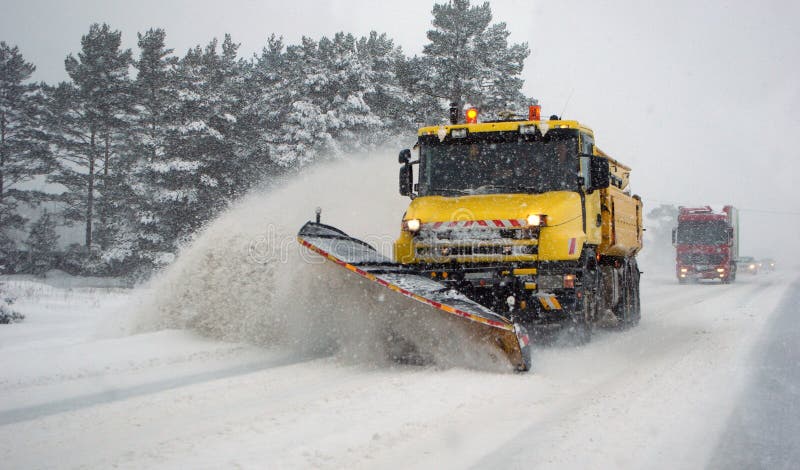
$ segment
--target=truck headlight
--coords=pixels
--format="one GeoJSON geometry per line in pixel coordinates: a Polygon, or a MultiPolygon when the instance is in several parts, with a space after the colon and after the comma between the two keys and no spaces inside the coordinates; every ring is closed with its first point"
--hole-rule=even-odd
{"type": "Polygon", "coordinates": [[[526,219],[527,225],[530,226],[538,226],[543,225],[544,220],[544,216],[539,214],[530,214],[526,219]]]}
{"type": "Polygon", "coordinates": [[[413,233],[419,231],[421,226],[421,223],[419,219],[410,219],[403,222],[405,228],[409,231],[413,233]]]}

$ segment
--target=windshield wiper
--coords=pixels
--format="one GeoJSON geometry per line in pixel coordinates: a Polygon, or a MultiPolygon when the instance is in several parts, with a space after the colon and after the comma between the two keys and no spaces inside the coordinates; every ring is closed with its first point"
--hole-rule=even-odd
{"type": "Polygon", "coordinates": [[[500,190],[523,191],[528,191],[533,192],[534,188],[529,187],[520,185],[513,186],[511,185],[500,185],[490,184],[481,186],[472,190],[475,193],[484,191],[495,190],[500,190]]]}
{"type": "Polygon", "coordinates": [[[470,190],[459,189],[449,188],[435,188],[431,189],[431,191],[439,193],[445,192],[449,192],[457,194],[461,194],[466,195],[472,194],[474,193],[470,190]]]}
{"type": "Polygon", "coordinates": [[[429,191],[439,193],[449,193],[463,195],[487,194],[491,191],[510,191],[515,192],[519,191],[530,192],[537,192],[531,187],[524,186],[498,185],[491,184],[489,185],[484,185],[477,188],[471,189],[441,188],[434,188],[429,191]]]}

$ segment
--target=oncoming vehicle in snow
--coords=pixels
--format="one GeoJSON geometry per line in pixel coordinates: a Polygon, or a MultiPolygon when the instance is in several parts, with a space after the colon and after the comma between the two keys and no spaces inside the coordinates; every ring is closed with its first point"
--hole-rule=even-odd
{"type": "Polygon", "coordinates": [[[708,206],[691,208],[687,207],[679,207],[678,226],[672,230],[672,242],[676,249],[676,277],[681,284],[694,280],[705,279],[718,279],[725,284],[736,280],[739,236],[738,210],[729,204],[720,210],[715,210],[708,206]]]}
{"type": "Polygon", "coordinates": [[[755,275],[759,273],[760,268],[759,264],[754,257],[747,256],[739,257],[738,263],[741,268],[744,272],[748,274],[755,275]]]}
{"type": "Polygon", "coordinates": [[[765,258],[760,261],[760,268],[761,268],[768,272],[772,272],[775,270],[776,264],[775,260],[771,258],[765,258]]]}

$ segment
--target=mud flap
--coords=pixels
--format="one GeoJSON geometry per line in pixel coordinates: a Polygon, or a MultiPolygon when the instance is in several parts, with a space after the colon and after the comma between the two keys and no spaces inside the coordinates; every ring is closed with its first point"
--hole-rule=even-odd
{"type": "Polygon", "coordinates": [[[497,313],[471,300],[457,291],[441,283],[416,273],[411,267],[395,263],[378,253],[371,245],[351,237],[338,229],[319,223],[307,222],[298,233],[298,242],[313,252],[363,278],[380,285],[396,293],[431,307],[431,314],[443,314],[459,323],[461,327],[453,329],[466,332],[469,340],[492,344],[503,352],[514,369],[521,371],[531,370],[530,338],[524,327],[497,313]]]}

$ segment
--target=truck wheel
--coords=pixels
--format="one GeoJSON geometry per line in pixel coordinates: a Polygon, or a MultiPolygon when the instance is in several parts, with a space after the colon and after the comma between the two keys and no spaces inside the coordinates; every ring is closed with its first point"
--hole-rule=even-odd
{"type": "Polygon", "coordinates": [[[571,342],[577,345],[582,345],[590,342],[593,334],[593,324],[592,320],[593,314],[593,305],[595,301],[594,296],[589,292],[589,289],[584,289],[582,305],[582,312],[574,314],[570,327],[570,332],[571,342]]]}
{"type": "Polygon", "coordinates": [[[638,269],[638,265],[634,259],[630,264],[631,278],[631,289],[632,305],[633,309],[631,319],[631,326],[637,326],[641,318],[640,284],[640,275],[638,269]]]}
{"type": "Polygon", "coordinates": [[[575,320],[569,330],[571,343],[577,346],[586,344],[591,342],[592,334],[592,325],[583,320],[575,320]]]}
{"type": "Polygon", "coordinates": [[[565,325],[567,333],[566,338],[569,343],[576,346],[583,345],[589,343],[592,337],[594,324],[591,320],[594,296],[589,293],[588,289],[584,289],[583,301],[581,303],[582,307],[580,312],[574,312],[571,317],[565,325]]]}
{"type": "Polygon", "coordinates": [[[569,338],[570,342],[576,345],[582,345],[590,342],[593,334],[594,325],[597,315],[599,299],[602,299],[602,294],[600,290],[602,284],[599,280],[599,272],[594,250],[586,245],[583,250],[582,283],[582,295],[581,308],[579,312],[574,312],[567,326],[569,333],[569,338]]]}
{"type": "Polygon", "coordinates": [[[638,305],[638,268],[635,267],[635,263],[626,259],[622,272],[622,277],[620,289],[621,297],[613,310],[619,322],[617,326],[621,329],[625,329],[637,324],[639,319],[638,305]]]}

